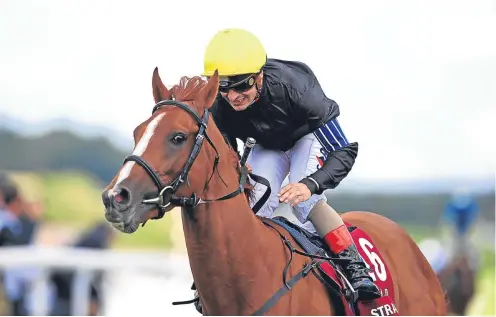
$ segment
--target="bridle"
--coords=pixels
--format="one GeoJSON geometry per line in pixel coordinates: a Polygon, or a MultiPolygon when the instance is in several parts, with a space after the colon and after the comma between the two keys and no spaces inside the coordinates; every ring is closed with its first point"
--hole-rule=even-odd
{"type": "Polygon", "coordinates": [[[161,219],[166,212],[166,208],[171,205],[190,208],[194,208],[200,204],[216,201],[220,201],[232,198],[243,192],[243,189],[241,185],[234,191],[216,199],[204,200],[193,193],[191,197],[178,197],[174,195],[178,189],[185,181],[191,168],[201,149],[205,138],[216,152],[212,173],[212,177],[216,169],[220,158],[218,151],[206,132],[209,119],[209,110],[206,108],[201,118],[196,111],[186,104],[175,100],[164,100],[157,103],[153,108],[152,114],[163,106],[170,105],[179,107],[189,113],[197,123],[199,128],[193,148],[180,175],[175,178],[170,184],[164,186],[162,183],[158,174],[142,157],[135,155],[130,155],[125,158],[123,164],[130,161],[135,162],[143,168],[152,179],[158,190],[158,195],[154,198],[142,200],[142,204],[147,204],[156,205],[158,209],[158,215],[151,219],[161,219]]]}

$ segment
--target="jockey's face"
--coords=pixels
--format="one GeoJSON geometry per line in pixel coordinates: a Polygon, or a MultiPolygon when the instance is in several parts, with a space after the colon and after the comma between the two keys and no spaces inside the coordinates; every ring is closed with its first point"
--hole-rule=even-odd
{"type": "Polygon", "coordinates": [[[227,100],[234,110],[238,111],[242,111],[248,108],[249,105],[251,105],[257,96],[257,87],[261,87],[263,75],[263,73],[260,73],[256,80],[256,84],[255,84],[248,89],[244,91],[240,92],[233,89],[231,89],[227,92],[220,92],[221,95],[227,100]]]}

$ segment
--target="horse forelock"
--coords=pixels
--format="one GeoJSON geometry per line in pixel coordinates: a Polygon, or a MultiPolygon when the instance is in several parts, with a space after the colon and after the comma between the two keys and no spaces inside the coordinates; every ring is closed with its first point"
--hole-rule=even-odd
{"type": "Polygon", "coordinates": [[[208,82],[201,77],[197,76],[192,77],[182,76],[179,83],[175,85],[171,88],[171,92],[174,99],[180,101],[190,100],[194,100],[195,97],[208,82]]]}

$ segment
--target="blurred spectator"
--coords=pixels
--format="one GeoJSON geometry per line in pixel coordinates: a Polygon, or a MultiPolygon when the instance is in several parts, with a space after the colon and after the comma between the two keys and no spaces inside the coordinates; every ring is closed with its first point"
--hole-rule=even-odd
{"type": "Polygon", "coordinates": [[[471,228],[477,219],[479,211],[479,206],[472,193],[466,188],[460,188],[455,190],[447,204],[443,215],[443,219],[452,226],[454,233],[452,237],[451,253],[452,258],[458,255],[462,255],[466,256],[472,270],[476,271],[479,265],[479,256],[476,249],[469,240],[468,234],[471,228]]]}
{"type": "MultiPolygon", "coordinates": [[[[5,174],[0,173],[0,246],[16,246],[27,245],[32,243],[43,212],[43,206],[39,203],[27,203],[23,198],[14,182],[5,174]]],[[[9,305],[7,315],[24,316],[30,315],[33,299],[29,297],[29,290],[38,273],[37,268],[12,268],[0,273],[0,279],[2,287],[9,305]]],[[[75,272],[63,270],[59,271],[54,270],[50,273],[48,296],[50,315],[55,316],[72,315],[72,301],[73,283],[77,283],[75,272]]],[[[97,224],[82,234],[80,238],[74,243],[73,247],[80,248],[108,249],[115,234],[114,229],[104,222],[97,224]]],[[[92,272],[90,287],[88,291],[90,295],[90,305],[88,309],[88,315],[98,315],[102,309],[100,292],[103,276],[102,272],[92,272]]]]}
{"type": "Polygon", "coordinates": [[[17,237],[19,237],[22,232],[21,225],[19,218],[18,204],[16,204],[17,190],[12,184],[5,174],[0,174],[0,246],[14,245],[17,237]]]}
{"type": "Polygon", "coordinates": [[[468,231],[477,218],[479,210],[479,206],[471,193],[467,189],[463,188],[455,191],[446,206],[444,213],[443,218],[453,226],[456,235],[457,243],[466,243],[468,231]]]}
{"type": "MultiPolygon", "coordinates": [[[[73,287],[73,283],[76,282],[75,272],[61,271],[54,271],[51,275],[51,281],[54,287],[55,300],[51,316],[63,316],[72,315],[71,307],[73,287]]],[[[114,229],[110,227],[106,222],[97,224],[82,235],[78,241],[73,245],[76,248],[108,249],[115,235],[114,229]]],[[[88,291],[90,295],[90,307],[88,307],[88,314],[91,316],[98,315],[102,308],[101,297],[101,291],[103,276],[103,272],[93,272],[90,288],[88,291]]]]}
{"type": "Polygon", "coordinates": [[[16,184],[5,174],[0,174],[0,198],[3,198],[0,202],[0,208],[3,212],[4,226],[3,225],[4,231],[9,231],[9,235],[14,233],[15,239],[13,240],[6,240],[7,243],[18,245],[23,245],[30,244],[32,240],[43,211],[43,209],[40,202],[36,203],[28,203],[24,200],[19,192],[16,184]]]}
{"type": "MultiPolygon", "coordinates": [[[[27,245],[31,243],[37,226],[39,214],[34,213],[29,209],[30,207],[23,199],[15,183],[5,174],[0,174],[0,191],[2,199],[0,211],[0,247],[5,246],[14,246],[27,245]]],[[[10,314],[15,316],[28,315],[28,311],[25,305],[25,296],[36,271],[36,270],[23,268],[19,269],[15,268],[6,270],[3,273],[2,279],[4,291],[10,306],[10,314]]]]}

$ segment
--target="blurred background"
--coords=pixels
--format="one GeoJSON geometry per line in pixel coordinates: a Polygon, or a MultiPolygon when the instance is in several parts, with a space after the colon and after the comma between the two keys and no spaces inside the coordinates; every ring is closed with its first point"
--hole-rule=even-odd
{"type": "MultiPolygon", "coordinates": [[[[453,1],[296,2],[284,5],[256,0],[237,4],[227,1],[147,1],[128,3],[113,1],[25,1],[3,0],[0,7],[0,315],[115,315],[142,313],[144,309],[163,314],[197,315],[193,305],[172,306],[170,302],[192,299],[191,278],[184,245],[180,215],[177,210],[130,236],[113,231],[104,223],[101,193],[133,148],[132,130],[150,115],[153,104],[150,78],[156,65],[166,85],[176,84],[182,76],[200,74],[203,64],[203,51],[210,38],[221,28],[242,27],[252,31],[262,40],[270,57],[306,62],[314,71],[328,96],[341,106],[340,122],[349,139],[360,143],[360,153],[352,172],[340,186],[326,194],[336,211],[365,210],[382,214],[401,224],[414,237],[442,281],[457,315],[495,315],[495,173],[496,151],[493,122],[496,116],[496,41],[496,2],[487,0],[453,1]]],[[[292,219],[286,205],[276,211],[292,219]]]]}

